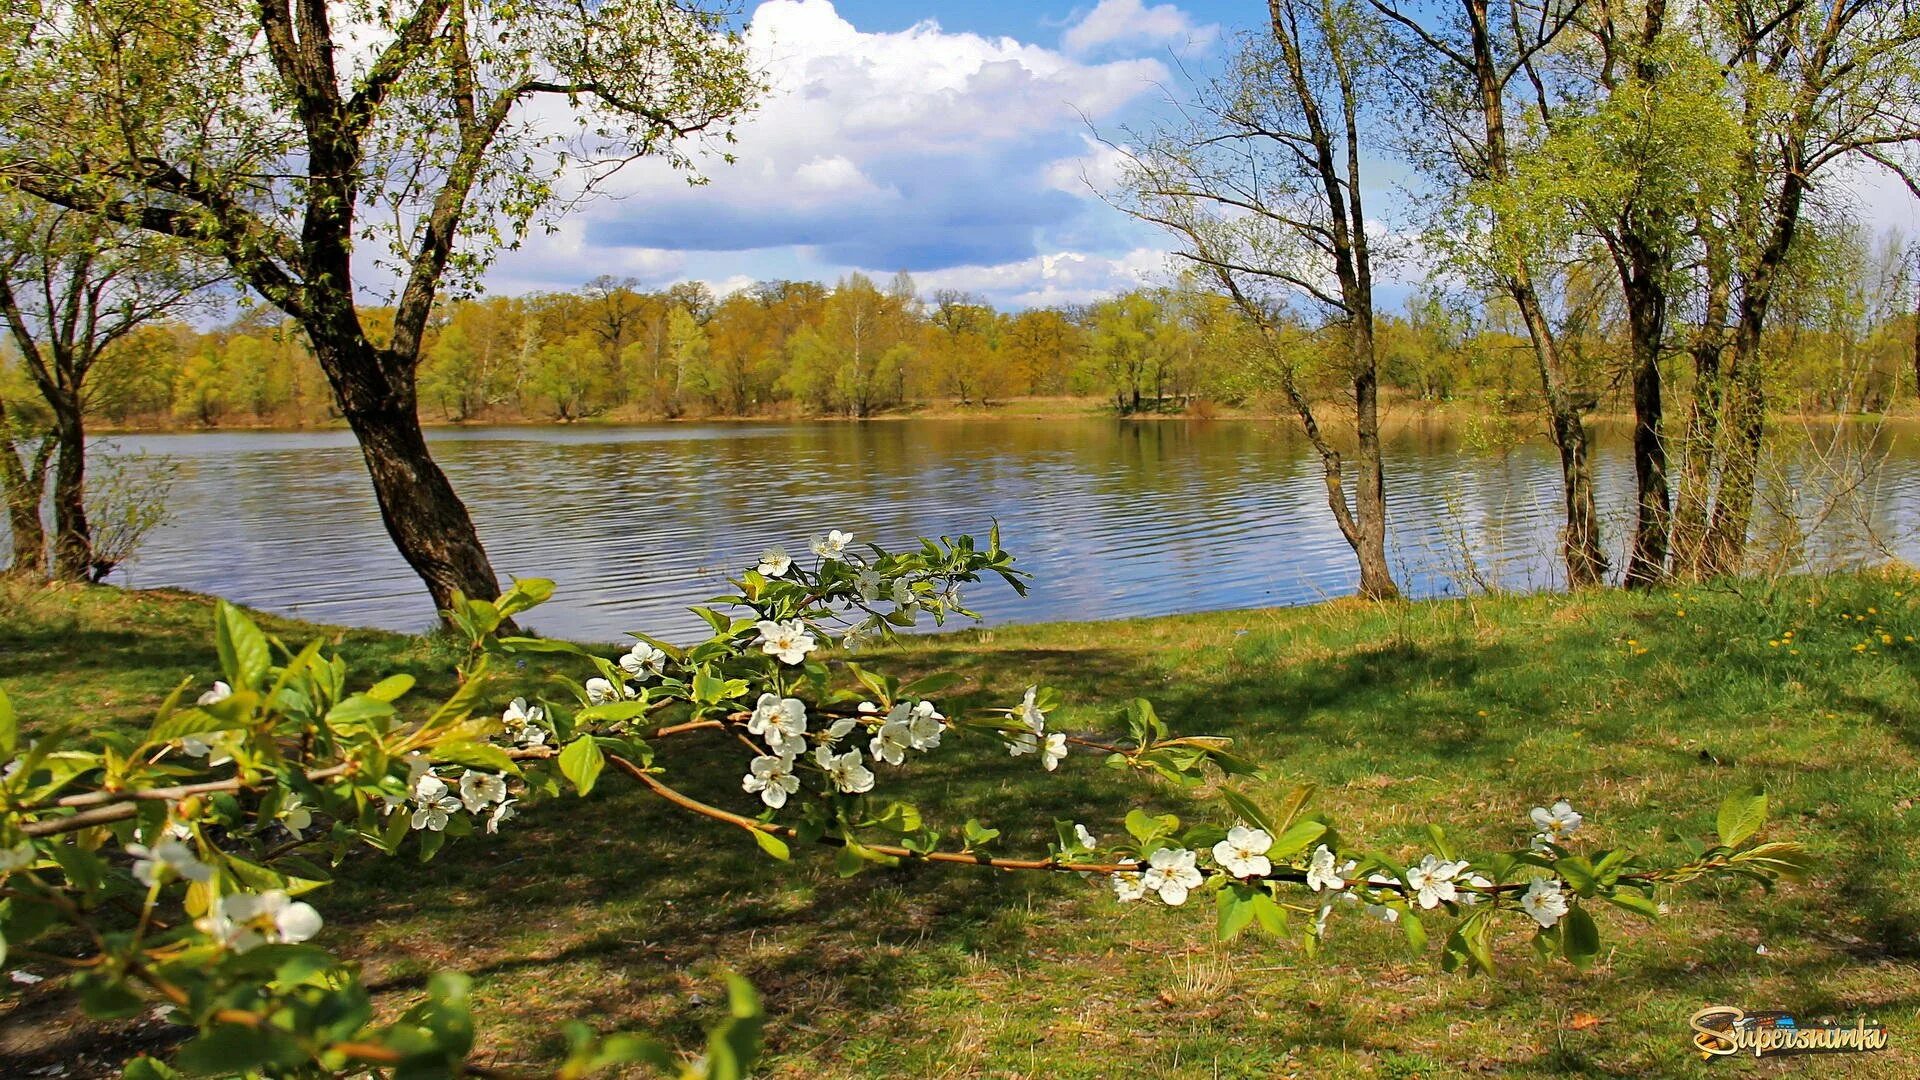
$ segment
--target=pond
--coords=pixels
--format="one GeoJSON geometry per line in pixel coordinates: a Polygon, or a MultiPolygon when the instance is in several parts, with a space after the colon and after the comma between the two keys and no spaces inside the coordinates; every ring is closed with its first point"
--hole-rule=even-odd
{"type": "MultiPolygon", "coordinates": [[[[546,634],[612,640],[633,629],[684,640],[702,628],[685,607],[726,590],[725,579],[775,543],[800,556],[809,538],[832,526],[895,549],[922,535],[984,533],[998,519],[1005,544],[1037,578],[1025,599],[997,583],[981,583],[966,599],[991,622],[1085,620],[1302,603],[1351,593],[1356,577],[1351,555],[1329,518],[1317,457],[1289,425],[1254,421],[1140,421],[1091,418],[459,428],[432,431],[433,451],[465,499],[501,573],[555,578],[559,593],[531,622],[546,634]]],[[[118,450],[167,455],[177,464],[171,519],[112,580],[137,587],[174,586],[216,593],[245,604],[325,622],[418,631],[432,622],[431,603],[382,530],[357,447],[346,432],[222,432],[114,437],[118,450]]],[[[1408,424],[1393,432],[1387,449],[1392,559],[1404,589],[1417,596],[1453,595],[1476,587],[1543,588],[1558,582],[1559,477],[1550,448],[1537,440],[1502,453],[1473,447],[1447,428],[1408,424]]],[[[1845,512],[1830,515],[1815,549],[1821,559],[1869,555],[1859,538],[1866,526],[1907,559],[1920,555],[1920,439],[1879,435],[1879,459],[1845,512]]],[[[1603,438],[1597,468],[1609,545],[1620,562],[1632,480],[1623,437],[1603,438]]],[[[1826,487],[1803,460],[1783,476],[1826,487]]]]}

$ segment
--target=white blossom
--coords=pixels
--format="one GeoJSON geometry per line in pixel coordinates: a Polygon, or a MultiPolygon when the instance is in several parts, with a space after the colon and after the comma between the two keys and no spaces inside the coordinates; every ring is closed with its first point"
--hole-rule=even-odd
{"type": "Polygon", "coordinates": [[[1458,895],[1454,881],[1458,874],[1467,868],[1467,863],[1446,861],[1430,853],[1418,864],[1409,868],[1407,874],[1407,885],[1414,891],[1416,900],[1423,909],[1431,909],[1443,902],[1454,901],[1458,895]]]}
{"type": "Polygon", "coordinates": [[[127,845],[126,850],[136,858],[131,873],[144,885],[152,886],[158,880],[164,880],[163,872],[189,881],[205,882],[211,877],[212,869],[201,861],[193,848],[176,840],[163,840],[151,848],[136,843],[127,845]]]}
{"type": "Polygon", "coordinates": [[[497,833],[500,824],[516,815],[515,806],[516,800],[509,798],[503,798],[494,808],[487,818],[485,825],[485,831],[490,834],[497,833]]]}
{"type": "Polygon", "coordinates": [[[802,663],[806,655],[818,647],[816,639],[807,629],[803,621],[797,620],[783,621],[762,620],[756,625],[759,632],[758,642],[764,653],[775,656],[783,663],[794,665],[802,663]]]}
{"type": "Polygon", "coordinates": [[[762,554],[756,569],[761,575],[770,578],[778,578],[784,576],[792,566],[792,558],[780,547],[776,546],[768,549],[762,554]]]}
{"type": "Polygon", "coordinates": [[[300,943],[318,934],[323,921],[316,910],[305,902],[293,901],[283,890],[270,890],[260,894],[240,893],[214,898],[207,914],[196,921],[196,926],[223,945],[243,952],[264,943],[300,943]]]}
{"type": "Polygon", "coordinates": [[[1382,904],[1368,903],[1364,909],[1366,914],[1389,924],[1396,923],[1399,918],[1400,912],[1395,908],[1382,904]]]}
{"type": "Polygon", "coordinates": [[[824,740],[829,743],[836,743],[851,733],[858,725],[858,721],[853,718],[842,718],[835,721],[824,733],[824,740]]]}
{"type": "Polygon", "coordinates": [[[1149,860],[1149,868],[1141,880],[1145,889],[1156,892],[1164,903],[1170,906],[1180,906],[1185,902],[1191,889],[1200,885],[1205,877],[1196,867],[1196,853],[1186,849],[1163,848],[1153,853],[1149,860]]]}
{"type": "Polygon", "coordinates": [[[1036,704],[1037,686],[1028,686],[1021,704],[1016,710],[1015,717],[1035,735],[1043,733],[1045,729],[1045,715],[1036,704]]]}
{"type": "Polygon", "coordinates": [[[1229,831],[1225,839],[1213,846],[1212,853],[1215,861],[1232,876],[1242,878],[1265,876],[1272,871],[1271,863],[1266,854],[1273,844],[1273,838],[1264,830],[1235,824],[1229,831]]]}
{"type": "Polygon", "coordinates": [[[830,531],[824,536],[812,541],[810,547],[814,554],[824,559],[841,559],[848,545],[854,540],[852,534],[835,529],[830,531]]]}
{"type": "Polygon", "coordinates": [[[196,758],[207,758],[208,767],[215,767],[229,763],[233,760],[230,753],[226,748],[226,739],[218,733],[199,733],[186,735],[181,738],[182,749],[188,756],[196,758]]]}
{"type": "Polygon", "coordinates": [[[1019,732],[1011,737],[1008,741],[1009,756],[1019,756],[1039,752],[1039,739],[1033,732],[1019,732]]]}
{"type": "Polygon", "coordinates": [[[893,579],[890,591],[890,599],[896,607],[903,609],[909,609],[917,606],[911,583],[906,577],[893,579]]]}
{"type": "Polygon", "coordinates": [[[196,704],[203,706],[216,704],[229,698],[232,694],[232,688],[225,681],[215,681],[210,689],[198,696],[196,704]]]}
{"type": "Polygon", "coordinates": [[[1089,850],[1096,849],[1098,845],[1096,837],[1088,830],[1084,824],[1076,823],[1074,827],[1075,836],[1080,846],[1089,850]]]}
{"type": "Polygon", "coordinates": [[[1053,732],[1046,736],[1040,751],[1043,767],[1050,772],[1055,770],[1059,764],[1068,755],[1066,736],[1059,732],[1053,732]]]}
{"type": "Polygon", "coordinates": [[[1525,913],[1534,919],[1543,929],[1553,927],[1568,911],[1568,904],[1558,881],[1545,878],[1535,878],[1529,885],[1520,902],[1525,913]]]}
{"type": "Polygon", "coordinates": [[[1122,871],[1112,874],[1112,883],[1118,900],[1122,902],[1130,902],[1142,899],[1146,894],[1147,886],[1141,873],[1133,871],[1122,871]]]}
{"type": "Polygon", "coordinates": [[[913,706],[907,719],[909,743],[914,750],[929,751],[940,745],[944,716],[938,712],[932,702],[923,700],[913,706]]]}
{"type": "Polygon", "coordinates": [[[906,752],[912,748],[912,738],[910,725],[906,720],[888,719],[870,740],[869,749],[875,759],[894,765],[903,765],[906,752]]]}
{"type": "Polygon", "coordinates": [[[429,771],[419,777],[413,787],[413,799],[415,806],[411,819],[411,827],[416,830],[423,829],[436,832],[445,830],[451,814],[460,810],[462,805],[460,800],[450,795],[446,782],[429,771]]]}
{"type": "Polygon", "coordinates": [[[620,658],[619,667],[630,675],[643,680],[649,677],[657,677],[663,674],[667,656],[664,651],[643,640],[635,644],[627,655],[620,658]]]}
{"type": "Polygon", "coordinates": [[[504,801],[508,796],[507,784],[503,776],[469,770],[461,776],[459,784],[459,798],[469,813],[477,813],[489,805],[504,801]]]}
{"type": "Polygon", "coordinates": [[[540,725],[544,718],[544,709],[537,705],[530,705],[524,697],[516,697],[502,713],[502,723],[510,738],[518,745],[529,748],[546,745],[547,731],[540,725]]]}
{"type": "Polygon", "coordinates": [[[1557,843],[1576,832],[1583,825],[1584,818],[1570,806],[1569,802],[1563,799],[1554,803],[1551,808],[1533,807],[1529,817],[1544,839],[1557,843]]]}
{"type": "Polygon", "coordinates": [[[624,683],[616,684],[604,678],[597,677],[586,680],[584,686],[589,705],[604,705],[635,697],[631,688],[624,683]]]}
{"type": "Polygon", "coordinates": [[[296,839],[302,839],[304,831],[312,826],[312,814],[310,809],[306,807],[298,795],[294,794],[290,796],[280,811],[279,818],[281,825],[296,839]]]}
{"type": "Polygon", "coordinates": [[[767,807],[777,809],[785,805],[789,795],[800,790],[800,780],[792,773],[793,758],[782,755],[759,755],[751,760],[749,773],[743,777],[743,789],[749,793],[758,793],[767,807]]]}
{"type": "Polygon", "coordinates": [[[875,782],[875,775],[862,764],[862,756],[857,748],[835,756],[827,746],[818,746],[815,751],[815,760],[826,772],[839,791],[850,794],[864,793],[872,790],[875,782]]]}
{"type": "Polygon", "coordinates": [[[1336,868],[1336,858],[1333,852],[1324,844],[1317,847],[1310,859],[1305,882],[1313,892],[1324,890],[1337,891],[1344,890],[1347,884],[1345,875],[1355,864],[1349,861],[1345,868],[1336,868]]]}
{"type": "Polygon", "coordinates": [[[747,724],[748,732],[761,736],[771,750],[781,754],[790,743],[795,754],[805,751],[804,736],[808,732],[808,723],[804,702],[795,698],[783,698],[771,693],[762,693],[747,724]]]}
{"type": "Polygon", "coordinates": [[[870,569],[864,569],[855,576],[855,591],[862,600],[872,604],[879,599],[886,584],[878,573],[870,569]]]}
{"type": "MultiPolygon", "coordinates": [[[[1492,880],[1480,874],[1476,873],[1462,879],[1464,884],[1480,889],[1487,889],[1493,886],[1492,880]]],[[[1471,905],[1477,903],[1481,898],[1480,894],[1472,892],[1461,892],[1458,898],[1460,903],[1464,905],[1471,905]]]]}
{"type": "Polygon", "coordinates": [[[21,985],[34,985],[44,981],[44,977],[24,970],[17,969],[9,972],[9,978],[15,983],[21,985]]]}

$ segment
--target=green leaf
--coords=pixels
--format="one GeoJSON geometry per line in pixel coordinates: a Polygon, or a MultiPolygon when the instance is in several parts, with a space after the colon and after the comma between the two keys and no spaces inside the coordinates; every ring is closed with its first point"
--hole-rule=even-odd
{"type": "Polygon", "coordinates": [[[643,718],[657,706],[645,700],[609,702],[585,707],[575,713],[574,720],[576,724],[592,721],[616,723],[643,718]]]}
{"type": "Polygon", "coordinates": [[[245,613],[224,599],[216,603],[216,647],[224,674],[235,689],[259,687],[271,667],[271,655],[266,637],[245,613]]]}
{"type": "Polygon", "coordinates": [[[1728,796],[1720,806],[1717,817],[1716,828],[1721,844],[1731,848],[1736,846],[1759,830],[1766,820],[1767,812],[1767,797],[1763,790],[1749,794],[1736,794],[1728,796]]]}
{"type": "Polygon", "coordinates": [[[1266,832],[1271,836],[1278,836],[1280,831],[1262,809],[1248,797],[1230,788],[1222,788],[1221,793],[1222,798],[1238,817],[1266,832]]]}
{"type": "Polygon", "coordinates": [[[762,850],[771,856],[782,861],[790,860],[790,849],[784,840],[768,831],[758,828],[749,830],[762,850]]]}
{"type": "Polygon", "coordinates": [[[383,679],[364,692],[364,696],[375,701],[391,703],[403,696],[415,685],[415,677],[405,674],[397,674],[383,679]]]}
{"type": "Polygon", "coordinates": [[[14,707],[4,690],[0,688],[0,755],[11,756],[17,748],[19,731],[17,717],[14,707]]]}
{"type": "Polygon", "coordinates": [[[590,793],[604,767],[604,755],[594,739],[588,735],[580,735],[559,754],[559,765],[563,775],[575,786],[580,795],[584,796],[590,793]]]}
{"type": "Polygon", "coordinates": [[[505,652],[555,653],[582,656],[591,655],[588,651],[570,642],[547,639],[515,636],[499,638],[497,642],[505,652]]]}
{"type": "Polygon", "coordinates": [[[329,726],[339,728],[354,726],[365,726],[384,731],[384,726],[375,722],[394,717],[397,713],[390,699],[382,699],[369,694],[352,695],[333,706],[326,715],[326,721],[329,726]]]}
{"type": "Polygon", "coordinates": [[[1573,904],[1561,923],[1562,953],[1577,968],[1584,970],[1598,956],[1600,949],[1600,939],[1597,926],[1589,913],[1580,904],[1573,904]]]}
{"type": "Polygon", "coordinates": [[[506,618],[545,602],[555,593],[555,584],[551,579],[537,578],[517,579],[509,589],[504,592],[495,605],[501,617],[506,618]]]}
{"type": "Polygon", "coordinates": [[[219,715],[205,707],[195,707],[175,712],[164,720],[156,722],[145,737],[148,744],[161,744],[176,741],[186,736],[220,731],[239,730],[246,726],[242,719],[224,710],[227,715],[219,715]]]}
{"type": "Polygon", "coordinates": [[[1403,906],[1399,920],[1411,952],[1417,954],[1424,951],[1428,938],[1426,931],[1420,919],[1409,906],[1403,906]]]}
{"type": "Polygon", "coordinates": [[[761,1047],[762,1013],[757,995],[750,984],[738,976],[728,974],[730,1018],[709,1032],[706,1060],[707,1080],[748,1080],[759,1055],[761,1047]]]}
{"type": "Polygon", "coordinates": [[[1568,856],[1555,861],[1554,866],[1556,870],[1576,893],[1584,898],[1594,896],[1599,886],[1597,875],[1591,863],[1584,856],[1568,856]]]}
{"type": "Polygon", "coordinates": [[[500,748],[490,744],[463,740],[444,743],[432,747],[430,752],[433,760],[517,776],[521,774],[520,767],[500,748]]]}
{"type": "Polygon", "coordinates": [[[1244,885],[1234,884],[1220,890],[1216,896],[1218,915],[1217,937],[1223,942],[1230,941],[1237,937],[1254,920],[1253,890],[1244,885]]]}
{"type": "Polygon", "coordinates": [[[1657,903],[1644,894],[1630,890],[1621,890],[1607,897],[1608,902],[1624,909],[1651,919],[1657,919],[1660,915],[1657,903]]]}
{"type": "Polygon", "coordinates": [[[1277,860],[1289,857],[1304,850],[1327,831],[1326,825],[1320,821],[1300,821],[1275,838],[1273,844],[1268,853],[1270,859],[1277,860]]]}

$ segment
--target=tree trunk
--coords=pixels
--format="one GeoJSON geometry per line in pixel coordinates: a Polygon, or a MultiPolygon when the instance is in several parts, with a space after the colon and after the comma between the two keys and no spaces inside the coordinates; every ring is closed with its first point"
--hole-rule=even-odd
{"type": "MultiPolygon", "coordinates": [[[[1377,375],[1371,362],[1362,367],[1355,380],[1357,452],[1356,511],[1358,534],[1354,547],[1360,571],[1359,591],[1363,597],[1374,600],[1397,599],[1399,592],[1392,578],[1385,554],[1386,520],[1383,461],[1379,433],[1377,375]]],[[[1364,344],[1370,362],[1372,348],[1370,335],[1364,344]]]]}
{"type": "Polygon", "coordinates": [[[61,580],[87,581],[92,579],[91,531],[85,507],[85,447],[84,424],[80,403],[66,395],[47,395],[54,414],[56,449],[53,495],[54,527],[54,575],[61,580]]]}
{"type": "MultiPolygon", "coordinates": [[[[1562,542],[1570,589],[1596,585],[1604,580],[1608,567],[1601,543],[1593,483],[1590,440],[1582,412],[1583,403],[1573,399],[1550,324],[1533,283],[1527,258],[1517,254],[1505,277],[1505,287],[1519,309],[1528,328],[1548,414],[1549,430],[1560,455],[1565,523],[1562,542]]],[[[1468,18],[1472,42],[1471,67],[1477,86],[1486,138],[1485,171],[1494,179],[1504,183],[1512,177],[1504,116],[1503,85],[1497,71],[1486,0],[1465,0],[1463,7],[1468,18]]]]}
{"type": "Polygon", "coordinates": [[[1621,241],[1626,253],[1622,265],[1622,284],[1628,310],[1634,413],[1633,455],[1636,480],[1636,522],[1624,581],[1631,588],[1645,588],[1665,578],[1671,510],[1663,432],[1663,406],[1659,356],[1663,341],[1666,310],[1665,289],[1658,280],[1660,260],[1642,238],[1628,231],[1621,241]]]}
{"type": "Polygon", "coordinates": [[[438,610],[450,609],[456,592],[471,598],[493,600],[501,594],[499,584],[466,507],[431,456],[417,415],[415,386],[410,367],[392,353],[378,350],[362,339],[315,342],[315,351],[333,386],[337,400],[361,448],[385,527],[398,550],[426,585],[438,610]]]}
{"type": "Polygon", "coordinates": [[[1724,396],[1721,360],[1726,345],[1725,324],[1730,298],[1730,270],[1723,250],[1717,254],[1709,240],[1710,274],[1704,315],[1690,349],[1694,364],[1694,386],[1688,410],[1682,466],[1671,533],[1673,572],[1683,580],[1704,577],[1707,567],[1706,544],[1710,520],[1711,492],[1721,436],[1720,422],[1724,396]]]}
{"type": "Polygon", "coordinates": [[[37,580],[46,576],[46,535],[40,512],[54,442],[51,435],[43,436],[35,447],[31,464],[23,464],[11,432],[5,428],[4,413],[0,410],[0,484],[4,489],[10,531],[12,556],[9,573],[37,580]]]}
{"type": "Polygon", "coordinates": [[[1760,368],[1762,335],[1773,291],[1792,244],[1806,187],[1797,144],[1789,143],[1786,152],[1787,167],[1780,200],[1766,244],[1740,290],[1735,328],[1733,369],[1734,391],[1728,403],[1726,426],[1733,441],[1728,449],[1703,555],[1703,571],[1710,575],[1736,572],[1744,554],[1756,490],[1758,465],[1765,434],[1765,401],[1760,368]]]}

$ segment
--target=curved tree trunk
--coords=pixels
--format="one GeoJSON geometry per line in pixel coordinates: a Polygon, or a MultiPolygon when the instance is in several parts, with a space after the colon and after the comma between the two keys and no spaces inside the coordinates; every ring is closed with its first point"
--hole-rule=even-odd
{"type": "Polygon", "coordinates": [[[315,352],[334,389],[337,400],[361,448],[387,532],[406,561],[427,586],[438,611],[450,609],[456,592],[471,598],[494,599],[500,595],[498,579],[480,541],[469,512],[430,453],[417,413],[415,384],[411,367],[392,352],[376,349],[367,341],[350,339],[341,341],[314,341],[315,352]]]}
{"type": "Polygon", "coordinates": [[[61,580],[92,581],[92,536],[85,505],[85,445],[84,422],[79,402],[62,395],[48,395],[55,417],[56,461],[54,467],[53,500],[54,522],[54,575],[61,580]]]}
{"type": "Polygon", "coordinates": [[[45,576],[47,562],[45,529],[41,516],[41,505],[54,442],[51,434],[42,436],[34,448],[31,463],[23,463],[11,432],[6,429],[3,411],[0,411],[0,487],[4,488],[11,542],[12,555],[8,573],[37,580],[45,576]]]}

